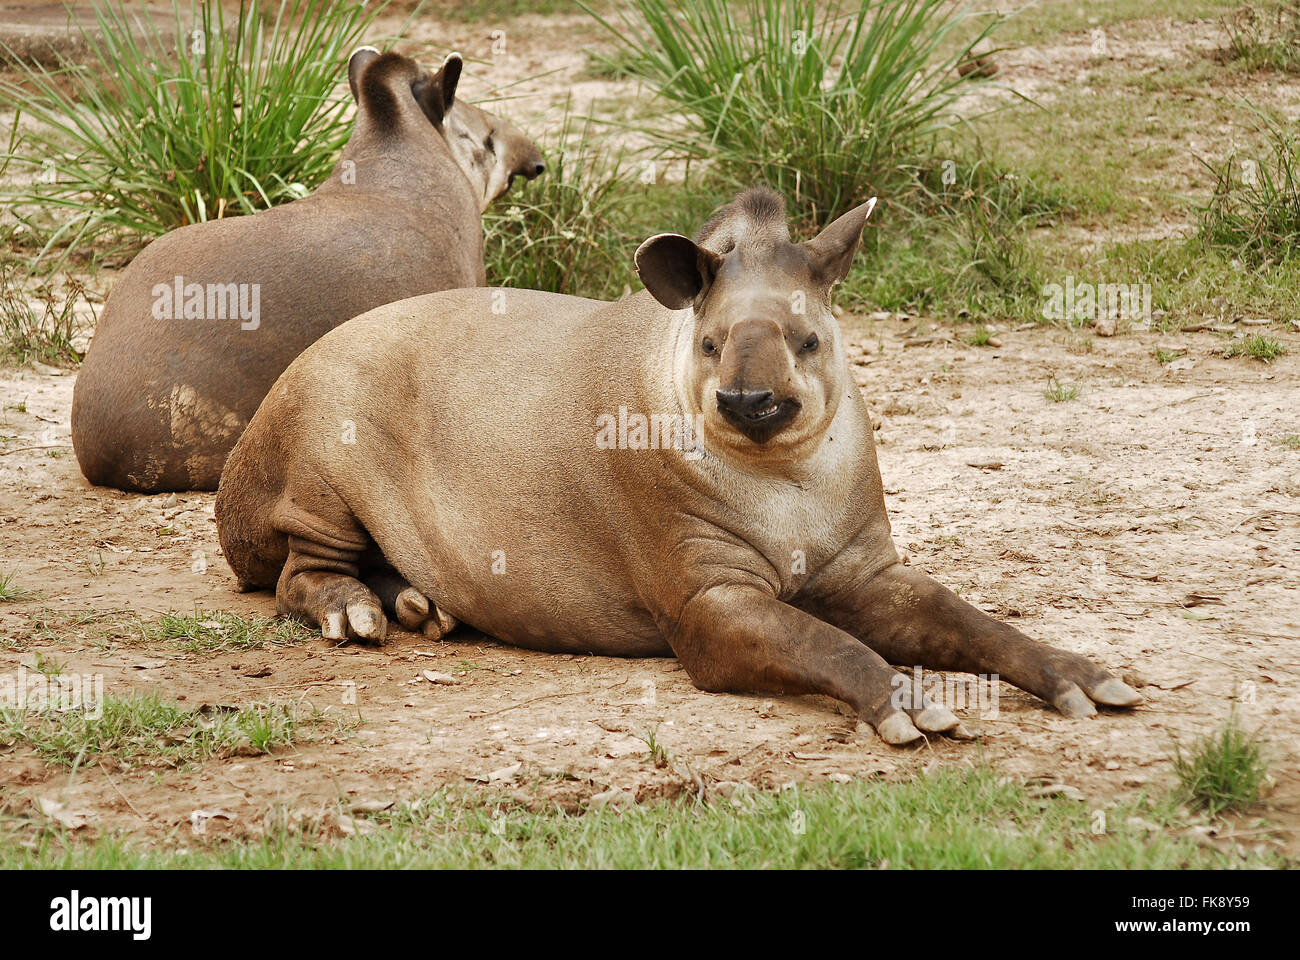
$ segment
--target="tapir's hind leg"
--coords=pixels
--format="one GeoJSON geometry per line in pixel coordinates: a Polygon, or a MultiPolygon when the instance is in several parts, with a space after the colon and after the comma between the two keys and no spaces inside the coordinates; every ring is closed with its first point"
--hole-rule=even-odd
{"type": "Polygon", "coordinates": [[[325,639],[339,641],[355,640],[380,644],[386,639],[388,624],[378,597],[359,578],[359,564],[363,548],[352,549],[289,536],[289,554],[276,587],[277,609],[281,615],[293,615],[319,626],[325,639]]]}
{"type": "Polygon", "coordinates": [[[413,632],[421,631],[430,639],[439,640],[457,626],[459,622],[437,606],[431,599],[414,587],[393,568],[385,564],[374,568],[362,576],[363,580],[379,599],[385,612],[396,620],[406,629],[413,632]]]}
{"type": "Polygon", "coordinates": [[[810,602],[805,608],[856,636],[891,663],[923,666],[931,669],[993,674],[1045,700],[1068,717],[1084,717],[1097,713],[1094,704],[1113,707],[1131,707],[1141,702],[1141,695],[1102,667],[1083,657],[1031,639],[1015,628],[991,618],[923,574],[896,563],[865,583],[810,602]]]}

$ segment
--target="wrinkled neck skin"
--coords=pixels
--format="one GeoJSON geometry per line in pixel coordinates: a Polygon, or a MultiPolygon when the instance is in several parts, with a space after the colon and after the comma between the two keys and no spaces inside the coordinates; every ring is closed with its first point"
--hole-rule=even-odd
{"type": "Polygon", "coordinates": [[[805,486],[820,477],[827,477],[849,460],[855,443],[860,443],[860,423],[863,418],[857,415],[853,404],[841,402],[847,388],[857,391],[856,383],[848,372],[841,335],[837,324],[832,324],[833,344],[836,360],[844,369],[842,389],[827,390],[825,412],[818,422],[788,437],[781,434],[760,446],[717,424],[711,407],[706,409],[712,398],[702,396],[697,386],[696,367],[699,359],[694,308],[674,311],[671,341],[671,391],[680,412],[691,419],[691,424],[703,424],[702,445],[706,456],[734,472],[805,486]],[[836,439],[828,444],[828,436],[836,439]]]}

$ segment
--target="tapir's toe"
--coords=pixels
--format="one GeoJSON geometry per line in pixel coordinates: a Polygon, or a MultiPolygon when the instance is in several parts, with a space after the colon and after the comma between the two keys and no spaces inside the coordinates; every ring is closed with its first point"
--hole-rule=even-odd
{"type": "Polygon", "coordinates": [[[1144,698],[1139,692],[1117,678],[1111,677],[1089,689],[1088,694],[1095,703],[1105,706],[1118,707],[1129,707],[1134,706],[1142,702],[1144,698]]]}
{"type": "Polygon", "coordinates": [[[1089,717],[1095,715],[1097,711],[1093,703],[1076,684],[1071,683],[1062,693],[1053,698],[1052,702],[1059,712],[1068,717],[1074,719],[1089,717]]]}
{"type": "Polygon", "coordinates": [[[351,633],[358,639],[375,643],[383,643],[386,638],[388,623],[378,603],[371,600],[354,600],[346,605],[346,614],[351,633]]]}
{"type": "Polygon", "coordinates": [[[892,745],[904,745],[922,739],[923,735],[905,712],[897,711],[892,713],[876,726],[877,732],[883,741],[892,745]]]}
{"type": "Polygon", "coordinates": [[[432,614],[423,624],[423,631],[426,637],[432,640],[439,640],[458,626],[459,622],[455,618],[435,606],[433,607],[432,614]]]}
{"type": "Polygon", "coordinates": [[[401,625],[408,630],[415,631],[419,629],[429,617],[430,609],[430,602],[424,594],[412,587],[408,587],[399,592],[394,605],[394,612],[401,625]]]}
{"type": "Polygon", "coordinates": [[[948,709],[940,705],[930,704],[913,717],[914,724],[920,731],[931,733],[947,733],[960,725],[959,718],[948,709]]]}

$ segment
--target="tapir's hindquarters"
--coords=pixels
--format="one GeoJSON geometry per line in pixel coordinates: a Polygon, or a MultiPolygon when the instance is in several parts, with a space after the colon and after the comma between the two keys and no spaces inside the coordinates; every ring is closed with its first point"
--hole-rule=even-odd
{"type": "Polygon", "coordinates": [[[264,461],[240,456],[238,444],[228,461],[215,504],[215,513],[222,552],[242,588],[275,588],[289,552],[288,536],[273,526],[272,514],[279,497],[279,478],[268,476],[264,461]]]}

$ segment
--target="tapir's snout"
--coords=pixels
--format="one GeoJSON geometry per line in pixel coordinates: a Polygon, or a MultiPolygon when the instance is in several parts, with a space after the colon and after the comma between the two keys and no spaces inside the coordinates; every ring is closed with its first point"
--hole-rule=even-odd
{"type": "Polygon", "coordinates": [[[778,399],[771,389],[718,389],[716,396],[719,411],[728,421],[753,442],[763,443],[792,421],[802,405],[794,398],[778,399]]]}

